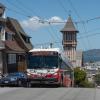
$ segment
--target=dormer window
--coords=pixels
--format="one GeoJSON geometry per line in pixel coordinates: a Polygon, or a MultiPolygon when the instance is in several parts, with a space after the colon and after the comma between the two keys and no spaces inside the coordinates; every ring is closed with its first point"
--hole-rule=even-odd
{"type": "Polygon", "coordinates": [[[30,42],[30,38],[27,37],[26,39],[26,43],[29,43],[30,42]]]}
{"type": "Polygon", "coordinates": [[[13,40],[13,36],[12,33],[10,33],[6,32],[6,40],[13,40]]]}
{"type": "Polygon", "coordinates": [[[26,43],[30,43],[30,37],[27,37],[21,34],[21,35],[23,39],[26,43]]]}

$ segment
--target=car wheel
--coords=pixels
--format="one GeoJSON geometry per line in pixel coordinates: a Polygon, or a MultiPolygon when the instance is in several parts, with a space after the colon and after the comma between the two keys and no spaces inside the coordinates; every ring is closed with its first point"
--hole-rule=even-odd
{"type": "Polygon", "coordinates": [[[18,80],[18,86],[21,87],[22,85],[22,81],[20,80],[18,80]]]}

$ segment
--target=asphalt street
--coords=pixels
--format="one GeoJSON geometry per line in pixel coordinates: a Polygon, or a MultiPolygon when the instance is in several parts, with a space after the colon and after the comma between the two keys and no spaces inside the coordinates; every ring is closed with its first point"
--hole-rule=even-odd
{"type": "Polygon", "coordinates": [[[90,88],[43,88],[45,87],[36,88],[38,87],[34,88],[11,88],[7,87],[9,88],[0,88],[0,100],[100,100],[100,89],[90,88]]]}

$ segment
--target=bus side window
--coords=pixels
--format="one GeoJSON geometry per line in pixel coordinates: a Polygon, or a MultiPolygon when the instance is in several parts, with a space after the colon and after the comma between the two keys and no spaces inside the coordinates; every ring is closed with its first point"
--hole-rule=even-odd
{"type": "Polygon", "coordinates": [[[62,67],[62,60],[63,59],[59,58],[59,65],[61,69],[62,67]]]}

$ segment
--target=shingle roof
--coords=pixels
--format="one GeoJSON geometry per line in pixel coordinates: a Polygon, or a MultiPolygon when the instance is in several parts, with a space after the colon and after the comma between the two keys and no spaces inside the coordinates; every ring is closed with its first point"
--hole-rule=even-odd
{"type": "Polygon", "coordinates": [[[61,31],[61,32],[68,31],[73,31],[78,32],[75,27],[73,22],[71,18],[71,16],[69,16],[67,21],[64,27],[61,31]]]}
{"type": "Polygon", "coordinates": [[[6,26],[5,25],[5,29],[8,34],[14,34],[15,36],[15,33],[6,26]]]}
{"type": "Polygon", "coordinates": [[[7,20],[12,26],[15,30],[17,36],[17,40],[20,41],[21,46],[25,49],[28,50],[32,49],[32,45],[31,42],[27,43],[26,43],[22,37],[22,35],[23,35],[28,38],[30,38],[24,31],[21,26],[17,20],[9,17],[7,17],[7,20]]]}
{"type": "Polygon", "coordinates": [[[23,35],[27,37],[31,37],[29,36],[25,33],[23,29],[17,20],[13,18],[7,17],[8,21],[9,19],[11,23],[15,29],[23,35]]]}
{"type": "Polygon", "coordinates": [[[10,49],[14,51],[21,52],[25,52],[25,50],[20,47],[16,41],[5,41],[5,45],[10,49]]]}

